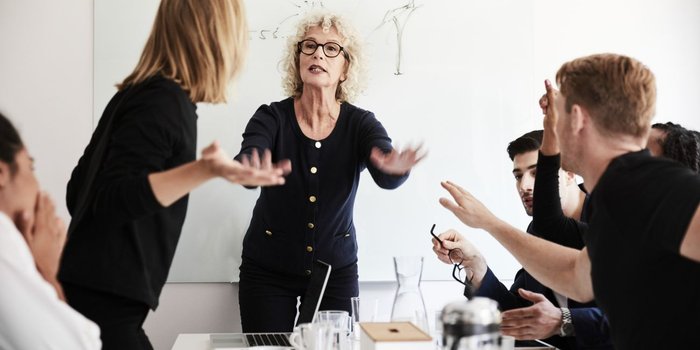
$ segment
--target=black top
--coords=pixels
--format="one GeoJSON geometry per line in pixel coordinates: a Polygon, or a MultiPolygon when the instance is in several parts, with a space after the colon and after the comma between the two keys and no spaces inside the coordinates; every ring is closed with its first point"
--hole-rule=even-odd
{"type": "MultiPolygon", "coordinates": [[[[559,190],[560,155],[547,156],[539,152],[538,157],[534,187],[533,200],[533,210],[532,231],[542,238],[571,248],[582,249],[584,245],[583,237],[588,229],[588,225],[584,222],[587,218],[582,212],[581,221],[566,216],[563,212],[559,190]]],[[[587,207],[588,196],[586,196],[583,207],[587,207]]]]}
{"type": "MultiPolygon", "coordinates": [[[[559,191],[559,181],[560,155],[545,156],[540,153],[538,158],[533,197],[533,221],[528,227],[527,232],[561,245],[581,250],[584,246],[582,238],[588,228],[586,223],[565,216],[561,207],[559,191]]],[[[607,320],[595,303],[579,303],[573,300],[569,299],[566,306],[571,310],[572,321],[576,337],[563,337],[556,335],[542,340],[564,350],[573,349],[613,349],[607,320]]],[[[539,282],[524,269],[519,270],[510,289],[506,288],[489,268],[481,283],[480,288],[476,291],[475,295],[488,297],[497,301],[502,311],[531,306],[533,303],[521,297],[518,292],[519,288],[542,294],[555,306],[560,307],[553,291],[539,282]]]]}
{"type": "Polygon", "coordinates": [[[192,161],[196,158],[196,107],[178,84],[162,77],[154,77],[138,85],[118,92],[108,104],[92,137],[72,175],[67,188],[66,201],[69,212],[74,213],[78,194],[82,191],[90,157],[98,140],[103,137],[111,137],[94,182],[94,194],[84,217],[67,241],[63,254],[59,276],[61,281],[122,296],[148,304],[153,309],[157,308],[159,295],[165,283],[186,214],[188,195],[166,208],[162,207],[154,196],[147,176],[151,173],[167,170],[192,161]],[[112,114],[119,102],[130,89],[136,89],[119,107],[113,122],[111,135],[103,135],[106,121],[112,114]]]}
{"type": "Polygon", "coordinates": [[[296,275],[309,275],[315,258],[330,264],[335,270],[357,262],[357,245],[353,217],[354,200],[359,185],[360,173],[367,167],[375,182],[382,188],[391,189],[399,187],[409,175],[395,176],[384,174],[372,165],[369,158],[372,147],[378,147],[386,152],[392,150],[391,141],[384,128],[371,112],[363,110],[348,103],[343,103],[334,129],[328,137],[322,140],[312,140],[304,135],[296,119],[292,97],[284,100],[261,106],[250,120],[243,135],[242,147],[237,159],[256,148],[261,152],[265,149],[271,149],[274,162],[281,159],[291,159],[292,170],[283,186],[263,187],[254,209],[251,221],[243,243],[242,256],[260,266],[275,272],[296,275]]]}
{"type": "Polygon", "coordinates": [[[690,221],[700,202],[700,176],[676,162],[652,156],[647,150],[625,154],[611,161],[591,195],[592,200],[590,227],[586,241],[591,262],[591,275],[596,299],[609,318],[615,346],[619,349],[685,349],[697,347],[700,320],[700,264],[681,256],[679,250],[690,221]]]}

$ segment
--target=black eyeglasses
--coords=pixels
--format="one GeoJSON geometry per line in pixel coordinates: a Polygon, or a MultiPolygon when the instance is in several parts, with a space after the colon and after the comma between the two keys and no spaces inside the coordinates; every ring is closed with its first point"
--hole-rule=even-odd
{"type": "Polygon", "coordinates": [[[338,56],[342,51],[346,59],[349,58],[347,53],[342,46],[334,42],[327,42],[324,44],[320,44],[311,39],[307,39],[301,41],[297,43],[297,47],[300,52],[309,55],[313,55],[316,51],[319,46],[322,47],[324,54],[329,58],[333,58],[338,56]]]}
{"type": "MultiPolygon", "coordinates": [[[[452,277],[457,281],[462,284],[466,286],[470,285],[473,278],[473,272],[471,277],[467,282],[466,278],[466,272],[464,272],[464,277],[462,272],[466,269],[461,265],[464,260],[464,256],[462,251],[458,248],[448,250],[448,257],[450,261],[453,265],[452,277]]],[[[433,224],[430,233],[440,244],[443,248],[444,246],[443,242],[434,232],[436,224],[433,224]]]]}

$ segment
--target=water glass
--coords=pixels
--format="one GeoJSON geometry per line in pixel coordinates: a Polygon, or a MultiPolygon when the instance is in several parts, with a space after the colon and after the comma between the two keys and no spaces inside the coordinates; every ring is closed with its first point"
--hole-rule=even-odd
{"type": "Polygon", "coordinates": [[[343,330],[349,333],[350,331],[350,322],[351,318],[348,312],[343,310],[325,310],[317,312],[314,323],[321,323],[325,322],[330,323],[334,327],[340,330],[343,330]]]}
{"type": "Polygon", "coordinates": [[[298,350],[325,350],[330,348],[333,340],[333,326],[329,323],[306,323],[295,327],[294,332],[290,335],[289,340],[293,347],[298,350]]]}
{"type": "Polygon", "coordinates": [[[360,335],[359,323],[360,321],[360,297],[351,297],[351,306],[352,314],[351,312],[352,324],[352,333],[354,339],[359,339],[360,335]]]}
{"type": "Polygon", "coordinates": [[[442,319],[442,312],[441,310],[439,311],[435,311],[435,320],[433,336],[435,342],[436,348],[437,349],[442,349],[443,326],[442,319]]]}
{"type": "Polygon", "coordinates": [[[338,350],[345,350],[350,348],[351,344],[351,340],[349,336],[350,332],[351,317],[347,311],[337,310],[324,310],[317,313],[313,323],[326,323],[331,325],[333,329],[332,331],[331,344],[327,349],[338,350]]]}

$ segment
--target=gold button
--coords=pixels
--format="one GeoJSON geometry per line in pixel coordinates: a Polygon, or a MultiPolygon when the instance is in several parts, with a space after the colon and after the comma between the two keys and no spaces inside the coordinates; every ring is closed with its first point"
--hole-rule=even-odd
{"type": "Polygon", "coordinates": [[[310,196],[309,199],[309,201],[313,203],[316,202],[317,198],[314,196],[310,196]]]}
{"type": "Polygon", "coordinates": [[[321,142],[317,141],[315,143],[315,147],[318,149],[322,148],[321,147],[321,142]]]}
{"type": "Polygon", "coordinates": [[[307,270],[309,269],[305,270],[305,274],[308,275],[309,275],[311,274],[311,270],[307,270]]]}
{"type": "Polygon", "coordinates": [[[269,230],[265,230],[265,234],[269,236],[273,235],[271,234],[273,233],[269,230]]]}
{"type": "Polygon", "coordinates": [[[316,174],[317,173],[317,169],[316,167],[312,167],[311,166],[310,171],[312,174],[316,174]]]}
{"type": "Polygon", "coordinates": [[[307,226],[309,229],[312,229],[316,226],[312,223],[308,223],[307,226]]]}
{"type": "Polygon", "coordinates": [[[313,251],[313,247],[311,246],[307,246],[306,248],[307,252],[311,252],[313,251]]]}

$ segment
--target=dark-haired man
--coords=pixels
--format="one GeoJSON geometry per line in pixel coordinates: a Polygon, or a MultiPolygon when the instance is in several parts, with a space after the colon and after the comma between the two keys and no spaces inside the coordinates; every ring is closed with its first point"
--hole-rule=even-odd
{"type": "MultiPolygon", "coordinates": [[[[503,313],[502,332],[521,340],[541,339],[561,349],[612,349],[608,332],[607,321],[594,303],[579,303],[554,292],[540,283],[523,269],[518,271],[510,290],[505,287],[488,267],[483,256],[472,244],[456,231],[450,230],[440,235],[444,248],[434,239],[434,250],[441,260],[448,262],[447,249],[459,248],[465,257],[462,265],[473,272],[472,282],[465,287],[465,297],[482,296],[497,300],[503,313]]],[[[508,145],[507,152],[513,163],[513,174],[519,196],[526,212],[533,220],[526,231],[572,248],[580,249],[584,246],[582,236],[587,226],[580,222],[586,195],[578,186],[573,173],[560,170],[558,159],[539,155],[543,134],[543,130],[536,130],[519,137],[508,145]]]]}

